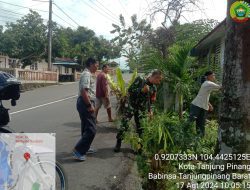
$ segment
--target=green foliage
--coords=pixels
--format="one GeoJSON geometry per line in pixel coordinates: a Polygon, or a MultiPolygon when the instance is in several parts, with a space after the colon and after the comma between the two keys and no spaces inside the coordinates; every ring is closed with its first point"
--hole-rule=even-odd
{"type": "Polygon", "coordinates": [[[125,82],[122,75],[121,69],[117,68],[119,69],[116,69],[117,82],[119,89],[120,92],[122,97],[126,96],[127,91],[126,93],[127,88],[126,90],[125,86],[125,82]]]}
{"type": "Polygon", "coordinates": [[[162,71],[164,76],[167,76],[168,72],[168,66],[167,68],[168,62],[168,60],[163,58],[160,52],[153,48],[149,46],[144,46],[140,55],[140,61],[141,59],[143,69],[145,73],[148,73],[152,71],[152,70],[157,68],[158,69],[162,71]]]}
{"type": "Polygon", "coordinates": [[[15,23],[8,23],[6,26],[6,30],[2,33],[2,37],[1,41],[2,45],[0,51],[12,57],[19,58],[24,65],[28,65],[35,61],[39,60],[45,53],[46,41],[46,27],[43,23],[43,19],[41,17],[37,12],[30,10],[30,13],[26,15],[19,20],[15,23]]]}
{"type": "MultiPolygon", "coordinates": [[[[200,173],[199,169],[191,170],[180,171],[178,167],[179,163],[184,163],[188,164],[190,161],[183,161],[178,160],[164,161],[165,160],[160,161],[154,159],[155,154],[163,155],[168,154],[214,154],[216,150],[218,129],[218,124],[215,120],[209,121],[206,125],[206,133],[204,138],[200,138],[200,137],[196,135],[196,130],[194,124],[188,122],[188,115],[184,115],[184,119],[180,120],[176,114],[171,113],[165,114],[159,113],[154,116],[152,120],[145,119],[142,123],[144,129],[144,133],[142,139],[139,139],[137,135],[132,135],[130,140],[128,134],[126,137],[127,142],[133,142],[136,149],[136,144],[141,143],[143,148],[143,152],[137,158],[138,166],[141,174],[145,183],[145,189],[173,189],[173,185],[179,180],[161,180],[157,181],[151,180],[147,180],[149,172],[158,173],[164,173],[168,174],[173,173],[183,172],[187,174],[190,173],[200,173]]],[[[134,131],[130,130],[129,135],[134,131]]]]}
{"type": "Polygon", "coordinates": [[[175,43],[184,43],[188,42],[194,44],[196,43],[208,34],[218,23],[218,21],[217,20],[209,19],[201,19],[199,20],[193,21],[192,23],[188,23],[182,24],[183,25],[177,24],[175,25],[176,39],[175,43]]]}
{"type": "Polygon", "coordinates": [[[108,40],[105,39],[101,36],[97,37],[94,31],[82,26],[78,27],[75,31],[70,28],[60,28],[55,26],[53,39],[55,48],[53,54],[56,57],[64,57],[77,58],[78,61],[82,66],[84,61],[89,57],[94,57],[98,60],[115,58],[120,56],[119,49],[112,43],[108,40]]]}
{"type": "MultiPolygon", "coordinates": [[[[151,152],[157,153],[161,151],[166,151],[168,152],[174,144],[174,142],[169,131],[168,126],[176,126],[178,122],[178,118],[172,118],[167,115],[163,117],[162,115],[155,115],[153,119],[154,120],[148,120],[148,118],[142,121],[142,125],[144,130],[143,141],[143,147],[151,152]]],[[[148,154],[147,152],[144,153],[148,154]]]]}
{"type": "MultiPolygon", "coordinates": [[[[124,136],[124,142],[125,142],[131,145],[131,147],[133,150],[138,151],[141,147],[142,138],[141,140],[139,137],[139,135],[138,135],[133,127],[130,127],[128,131],[127,130],[124,136]]],[[[131,122],[130,125],[132,125],[131,122]]]]}
{"type": "Polygon", "coordinates": [[[113,34],[117,34],[116,35],[112,40],[118,47],[120,47],[122,55],[127,58],[128,65],[132,71],[136,68],[139,68],[139,62],[138,57],[141,49],[144,44],[148,41],[148,37],[150,36],[152,29],[150,24],[147,24],[146,20],[142,20],[138,22],[137,15],[135,15],[131,16],[131,25],[129,26],[126,25],[124,18],[121,14],[120,17],[120,26],[119,26],[115,24],[112,25],[114,29],[110,32],[113,34]]]}
{"type": "Polygon", "coordinates": [[[132,83],[133,83],[137,76],[138,75],[137,70],[134,70],[134,71],[131,78],[128,83],[128,87],[130,87],[132,83]]]}
{"type": "Polygon", "coordinates": [[[178,111],[180,119],[182,117],[183,109],[184,97],[186,96],[190,96],[190,90],[192,87],[194,83],[194,75],[193,77],[194,72],[196,72],[193,68],[193,64],[195,64],[195,59],[189,56],[189,53],[192,47],[192,45],[188,43],[186,43],[181,46],[177,45],[172,46],[169,50],[170,54],[169,57],[169,61],[167,65],[168,69],[168,77],[167,79],[174,92],[176,93],[176,102],[178,102],[178,111]]]}
{"type": "Polygon", "coordinates": [[[115,81],[108,75],[108,77],[107,77],[109,85],[112,91],[116,96],[118,103],[117,101],[117,106],[118,114],[121,114],[123,111],[127,102],[127,94],[129,86],[132,84],[135,79],[137,75],[137,70],[135,69],[131,78],[127,86],[123,78],[122,73],[120,68],[117,68],[116,70],[116,74],[117,82],[113,82],[115,81]]]}
{"type": "MultiPolygon", "coordinates": [[[[25,65],[23,66],[29,65],[43,58],[47,58],[47,52],[48,46],[47,33],[48,25],[43,24],[43,20],[37,12],[30,10],[30,13],[24,16],[15,23],[8,23],[6,26],[6,30],[3,31],[3,26],[0,27],[0,51],[12,57],[18,58],[25,65]]],[[[75,30],[68,28],[59,27],[56,22],[52,22],[52,58],[61,57],[76,58],[81,65],[89,57],[94,57],[100,61],[104,59],[112,59],[120,56],[120,49],[110,41],[105,39],[101,36],[97,37],[94,31],[82,26],[80,26],[75,30]]]]}
{"type": "Polygon", "coordinates": [[[161,54],[162,58],[166,59],[168,55],[168,49],[175,41],[175,30],[174,26],[172,26],[168,28],[162,27],[157,28],[155,31],[153,31],[151,35],[149,40],[149,44],[153,47],[161,54]]]}

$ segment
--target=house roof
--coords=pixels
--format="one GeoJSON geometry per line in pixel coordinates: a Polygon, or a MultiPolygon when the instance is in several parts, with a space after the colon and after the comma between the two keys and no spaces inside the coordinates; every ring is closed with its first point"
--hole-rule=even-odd
{"type": "Polygon", "coordinates": [[[59,65],[67,67],[76,67],[80,65],[72,60],[73,59],[67,58],[55,58],[55,63],[54,61],[53,65],[59,65]]]}
{"type": "Polygon", "coordinates": [[[70,58],[60,58],[56,57],[55,60],[56,63],[57,61],[60,62],[74,62],[74,60],[70,58]]]}
{"type": "Polygon", "coordinates": [[[59,65],[67,67],[75,67],[79,66],[79,64],[74,62],[54,62],[53,65],[59,65]]]}
{"type": "Polygon", "coordinates": [[[72,62],[54,62],[53,65],[80,65],[78,63],[72,62]]]}
{"type": "Polygon", "coordinates": [[[191,56],[197,56],[208,49],[209,48],[211,44],[213,44],[219,40],[224,37],[226,30],[226,19],[225,19],[219,24],[209,33],[195,45],[191,51],[191,56]]]}

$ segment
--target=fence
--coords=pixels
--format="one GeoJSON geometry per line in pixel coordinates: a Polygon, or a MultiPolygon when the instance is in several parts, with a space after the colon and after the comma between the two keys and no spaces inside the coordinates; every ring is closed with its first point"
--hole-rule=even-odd
{"type": "Polygon", "coordinates": [[[21,81],[21,83],[57,83],[58,81],[58,74],[57,72],[47,71],[41,71],[33,70],[21,69],[13,68],[15,69],[4,68],[0,68],[0,70],[11,74],[13,75],[21,81]]]}
{"type": "Polygon", "coordinates": [[[81,73],[79,72],[75,72],[75,77],[74,75],[75,81],[79,81],[80,79],[81,73]]]}
{"type": "MultiPolygon", "coordinates": [[[[75,71],[74,76],[75,81],[79,81],[81,76],[81,72],[76,72],[75,71]]],[[[111,76],[115,76],[116,70],[112,68],[109,68],[108,72],[111,76]]],[[[95,74],[97,76],[101,71],[102,70],[97,70],[95,74]]]]}
{"type": "MultiPolygon", "coordinates": [[[[58,72],[46,71],[30,70],[26,69],[12,68],[0,68],[0,71],[3,71],[9,73],[13,75],[21,81],[21,83],[57,83],[59,80],[59,74],[58,72]]],[[[74,72],[74,81],[79,81],[80,79],[81,73],[79,72],[74,72]]],[[[115,70],[113,69],[109,69],[109,73],[110,75],[114,75],[115,74],[115,70]]],[[[96,73],[96,76],[102,71],[100,70],[99,69],[96,73]]]]}

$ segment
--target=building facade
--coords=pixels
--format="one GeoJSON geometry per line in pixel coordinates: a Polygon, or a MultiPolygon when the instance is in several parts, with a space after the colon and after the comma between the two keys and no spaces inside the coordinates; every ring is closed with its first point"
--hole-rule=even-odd
{"type": "Polygon", "coordinates": [[[191,51],[191,56],[197,57],[198,59],[199,64],[208,65],[211,70],[215,71],[219,78],[223,77],[222,76],[224,62],[225,48],[225,41],[226,25],[226,21],[224,20],[207,35],[201,40],[198,43],[191,51]]]}

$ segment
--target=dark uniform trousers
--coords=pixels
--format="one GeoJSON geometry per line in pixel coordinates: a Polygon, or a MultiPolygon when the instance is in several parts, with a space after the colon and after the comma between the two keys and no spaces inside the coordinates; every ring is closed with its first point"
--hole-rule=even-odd
{"type": "Polygon", "coordinates": [[[127,104],[126,104],[122,114],[121,115],[121,125],[117,135],[117,138],[118,142],[122,140],[124,135],[124,132],[128,130],[129,124],[129,122],[133,116],[135,121],[136,127],[136,131],[139,135],[139,137],[141,137],[143,132],[143,129],[140,124],[141,119],[146,117],[148,112],[151,107],[151,97],[156,91],[157,90],[155,85],[151,84],[148,80],[138,76],[131,85],[128,90],[128,95],[129,93],[127,104]],[[142,90],[146,84],[147,85],[149,86],[149,92],[147,93],[143,93],[142,90]]]}
{"type": "Polygon", "coordinates": [[[118,141],[119,140],[122,140],[125,132],[127,131],[129,126],[129,122],[132,118],[134,115],[134,119],[136,126],[136,131],[139,135],[139,137],[141,137],[143,132],[143,130],[140,124],[140,120],[146,117],[144,116],[146,115],[144,110],[140,110],[133,106],[129,105],[125,108],[124,112],[121,117],[121,125],[118,132],[116,137],[118,141]]]}
{"type": "MultiPolygon", "coordinates": [[[[87,151],[88,151],[93,140],[96,134],[96,122],[95,113],[91,113],[86,109],[88,109],[81,96],[77,98],[77,110],[78,110],[81,121],[81,132],[82,136],[81,138],[76,145],[75,148],[80,154],[85,155],[87,151]]],[[[92,102],[91,103],[94,107],[94,102],[92,102]]]]}
{"type": "Polygon", "coordinates": [[[190,118],[189,118],[191,122],[196,121],[196,128],[197,134],[203,137],[205,134],[205,124],[207,116],[207,110],[201,108],[192,104],[191,103],[190,112],[190,118]]]}

